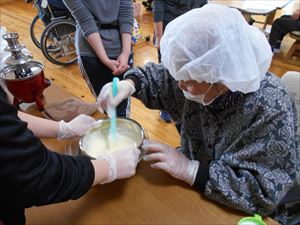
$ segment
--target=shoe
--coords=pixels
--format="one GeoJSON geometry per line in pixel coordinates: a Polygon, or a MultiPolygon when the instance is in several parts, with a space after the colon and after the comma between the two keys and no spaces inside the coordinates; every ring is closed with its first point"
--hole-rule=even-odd
{"type": "Polygon", "coordinates": [[[168,115],[170,114],[165,111],[160,111],[160,117],[163,121],[167,123],[171,122],[172,119],[170,115],[168,115]]]}
{"type": "Polygon", "coordinates": [[[143,1],[142,4],[146,9],[148,11],[152,11],[152,3],[150,3],[147,1],[143,1]]]}
{"type": "Polygon", "coordinates": [[[146,1],[142,1],[142,5],[146,8],[150,7],[149,6],[148,2],[146,1]]]}
{"type": "Polygon", "coordinates": [[[257,22],[251,17],[249,21],[248,22],[249,25],[253,25],[253,23],[257,22]]]}
{"type": "Polygon", "coordinates": [[[272,52],[275,54],[276,54],[280,53],[280,49],[278,48],[272,48],[272,52]]]}

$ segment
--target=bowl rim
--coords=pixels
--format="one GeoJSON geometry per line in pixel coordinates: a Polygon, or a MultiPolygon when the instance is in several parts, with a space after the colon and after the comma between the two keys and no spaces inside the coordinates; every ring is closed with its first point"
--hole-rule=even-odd
{"type": "Polygon", "coordinates": [[[42,70],[37,73],[33,75],[21,78],[15,78],[11,79],[7,78],[6,77],[5,75],[10,72],[14,70],[19,65],[8,65],[1,69],[0,72],[0,78],[4,80],[4,81],[11,82],[17,82],[31,79],[42,74],[44,71],[44,65],[41,63],[37,61],[30,61],[25,64],[35,65],[34,64],[42,70]]]}
{"type": "MultiPolygon", "coordinates": [[[[124,117],[117,117],[117,120],[125,120],[130,121],[134,123],[140,128],[142,136],[141,139],[141,144],[140,142],[137,148],[140,148],[142,145],[145,138],[149,139],[148,138],[145,129],[136,121],[130,118],[124,117]]],[[[88,154],[86,150],[84,150],[82,144],[83,138],[84,138],[86,134],[84,134],[84,135],[80,137],[79,142],[79,151],[85,155],[93,159],[95,159],[95,158],[88,154]]],[[[110,120],[109,118],[106,118],[97,120],[98,121],[106,121],[110,120]]],[[[92,129],[87,132],[89,132],[94,129],[97,129],[95,128],[92,129]]]]}

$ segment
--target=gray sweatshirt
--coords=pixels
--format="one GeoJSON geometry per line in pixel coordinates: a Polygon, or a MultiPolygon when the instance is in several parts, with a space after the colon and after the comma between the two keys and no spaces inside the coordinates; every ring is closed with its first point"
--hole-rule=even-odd
{"type": "Polygon", "coordinates": [[[83,56],[96,56],[95,51],[91,48],[86,39],[91,33],[99,32],[101,36],[107,55],[111,58],[116,58],[122,51],[121,33],[130,33],[131,35],[134,17],[133,16],[133,4],[131,0],[64,0],[65,4],[71,12],[76,21],[77,25],[76,38],[75,37],[77,54],[83,56]],[[116,26],[114,27],[108,27],[110,26],[116,26]]]}
{"type": "Polygon", "coordinates": [[[206,4],[207,4],[207,0],[154,0],[153,3],[154,22],[158,22],[163,21],[164,26],[165,26],[171,21],[177,17],[192,9],[197,8],[199,8],[206,4]]]}

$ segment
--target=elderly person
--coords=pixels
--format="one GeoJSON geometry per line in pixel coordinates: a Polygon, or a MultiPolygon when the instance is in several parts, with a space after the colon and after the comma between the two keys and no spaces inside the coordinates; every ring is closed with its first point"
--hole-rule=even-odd
{"type": "Polygon", "coordinates": [[[168,111],[175,120],[181,120],[181,152],[170,146],[156,142],[146,143],[143,147],[149,152],[144,160],[153,161],[152,167],[164,170],[171,175],[192,185],[208,197],[227,206],[251,214],[257,212],[265,216],[273,213],[279,203],[296,181],[299,158],[295,142],[297,117],[293,100],[278,78],[267,71],[271,63],[272,53],[269,45],[263,33],[248,24],[237,10],[220,5],[208,4],[201,8],[192,10],[174,20],[167,26],[161,42],[162,64],[147,63],[143,69],[134,67],[125,74],[126,80],[119,82],[119,94],[115,97],[111,96],[111,84],[107,84],[102,90],[98,98],[100,112],[108,107],[116,105],[122,100],[133,94],[149,108],[168,111]]]}

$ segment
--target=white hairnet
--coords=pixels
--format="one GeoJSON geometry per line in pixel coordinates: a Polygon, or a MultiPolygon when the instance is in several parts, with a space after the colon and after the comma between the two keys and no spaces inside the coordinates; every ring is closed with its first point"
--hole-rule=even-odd
{"type": "Polygon", "coordinates": [[[221,83],[225,85],[232,91],[239,91],[246,93],[256,91],[260,86],[260,82],[269,68],[272,58],[272,54],[271,49],[263,33],[256,28],[249,25],[239,11],[228,7],[216,4],[208,4],[201,8],[192,10],[170,22],[167,26],[161,41],[161,46],[162,62],[176,80],[191,80],[204,81],[210,83],[221,83]]]}

